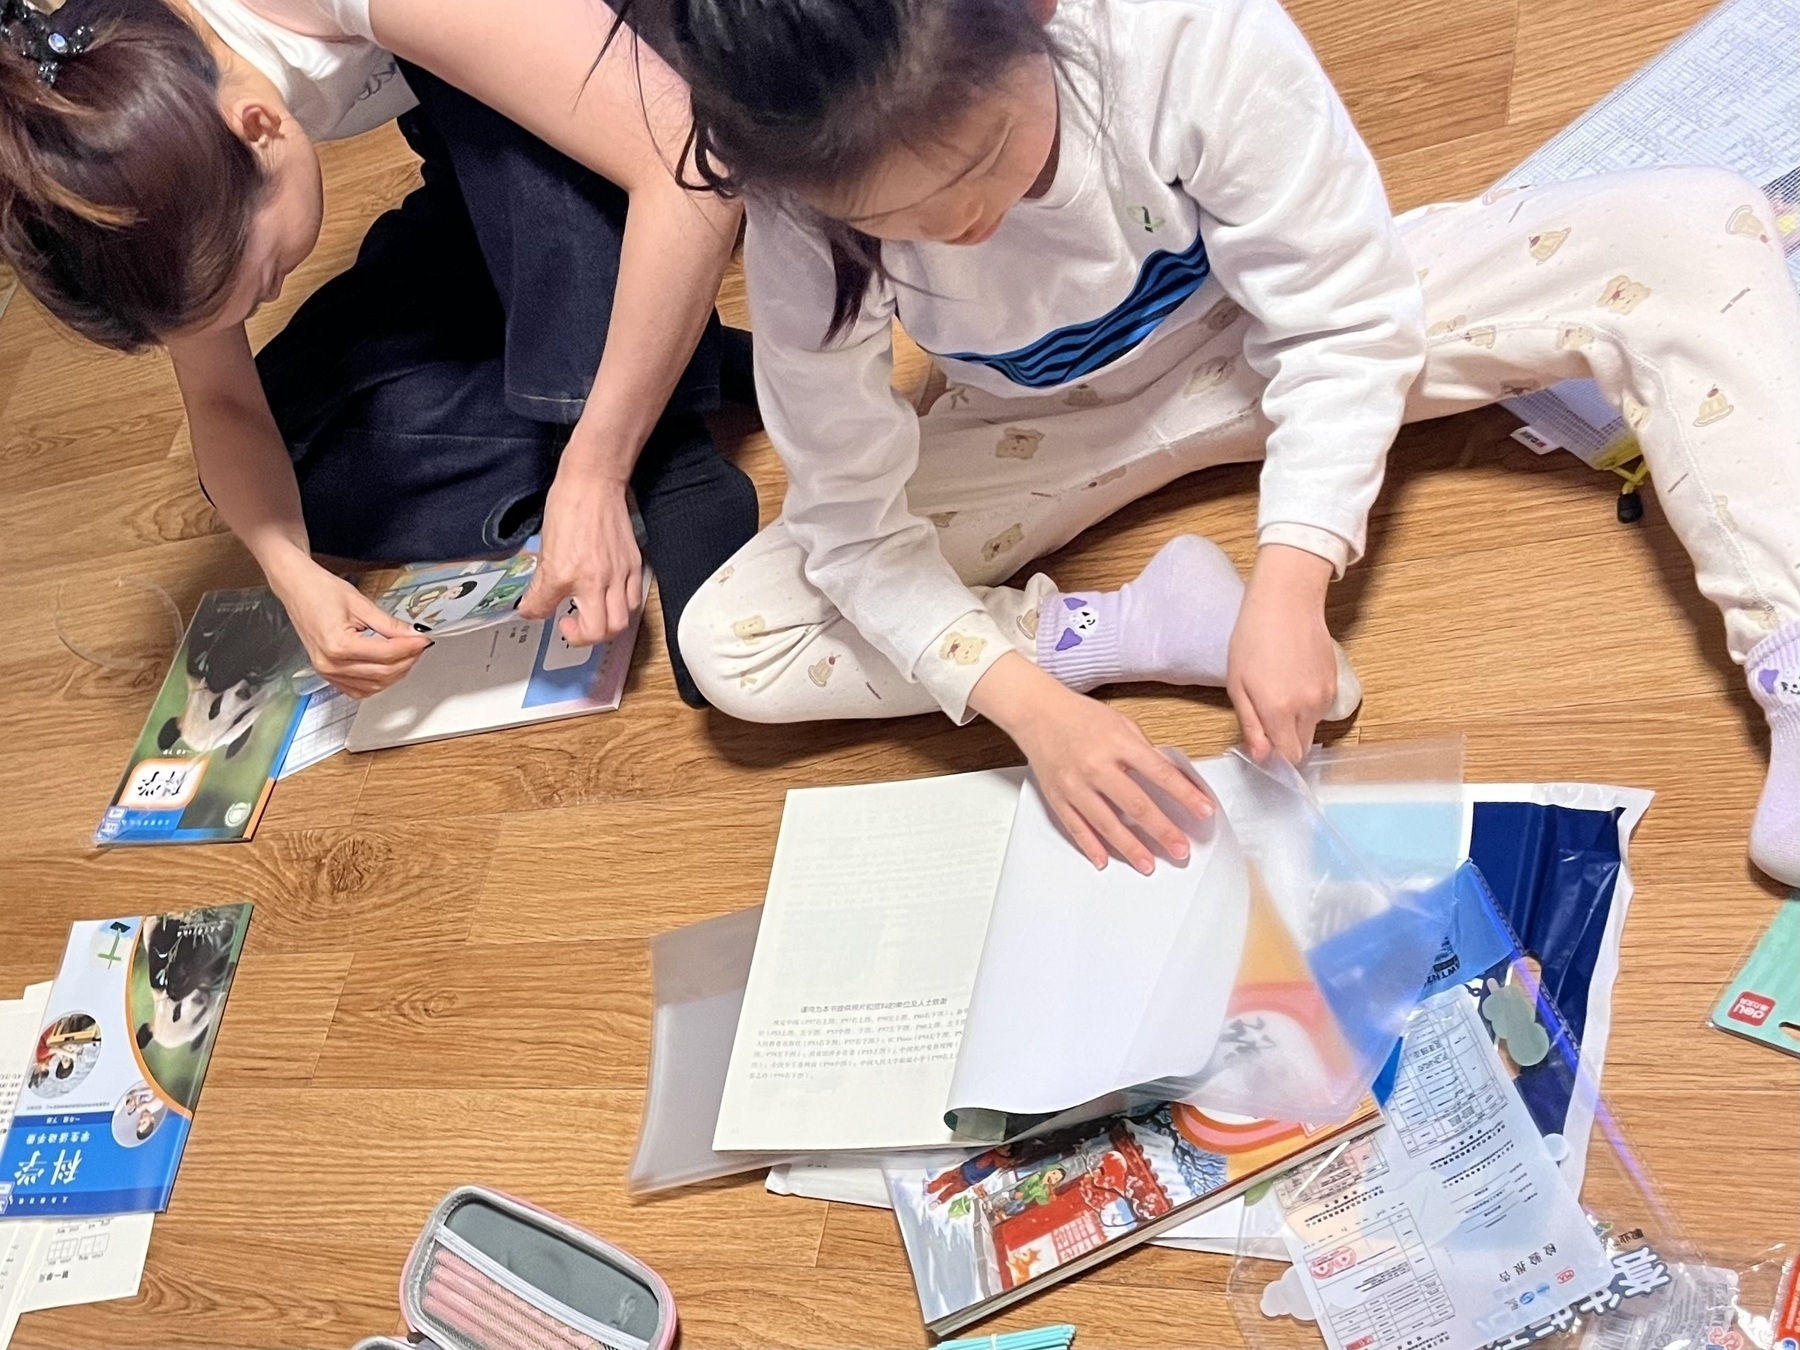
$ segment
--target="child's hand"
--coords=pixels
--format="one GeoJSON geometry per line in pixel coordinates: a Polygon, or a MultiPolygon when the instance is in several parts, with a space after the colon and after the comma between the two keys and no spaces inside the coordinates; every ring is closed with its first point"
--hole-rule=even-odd
{"type": "Polygon", "coordinates": [[[1324,617],[1324,595],[1334,570],[1328,561],[1304,550],[1274,543],[1260,548],[1229,646],[1227,688],[1240,719],[1247,748],[1260,761],[1272,751],[1297,764],[1310,749],[1317,724],[1332,703],[1337,691],[1337,657],[1324,617]]]}
{"type": "Polygon", "coordinates": [[[384,611],[354,587],[301,554],[288,569],[277,568],[269,574],[270,584],[282,601],[306,649],[316,672],[333,686],[355,698],[365,698],[399,681],[412,667],[432,641],[384,611]]]}
{"type": "Polygon", "coordinates": [[[1155,858],[1133,827],[1157,842],[1170,858],[1184,861],[1190,851],[1186,834],[1156,805],[1142,784],[1150,783],[1199,818],[1211,815],[1213,807],[1204,790],[1153,747],[1136,723],[1097,700],[1073,692],[1014,651],[994,663],[972,691],[970,706],[1006,730],[1025,752],[1049,806],[1075,844],[1096,868],[1105,868],[1109,849],[1141,873],[1152,872],[1155,858]]]}
{"type": "Polygon", "coordinates": [[[572,644],[582,646],[609,640],[624,632],[643,599],[642,564],[626,504],[626,482],[566,462],[550,488],[546,503],[539,563],[518,611],[526,619],[550,618],[564,599],[573,596],[576,611],[562,620],[562,635],[572,644]]]}

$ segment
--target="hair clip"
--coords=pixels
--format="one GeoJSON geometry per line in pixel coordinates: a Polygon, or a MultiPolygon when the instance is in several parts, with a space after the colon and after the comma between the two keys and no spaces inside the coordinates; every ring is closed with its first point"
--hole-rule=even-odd
{"type": "Polygon", "coordinates": [[[38,77],[46,86],[54,86],[62,63],[86,51],[92,43],[93,31],[87,24],[80,24],[66,33],[50,27],[45,18],[62,9],[67,0],[0,0],[0,31],[21,57],[35,64],[38,77]]]}

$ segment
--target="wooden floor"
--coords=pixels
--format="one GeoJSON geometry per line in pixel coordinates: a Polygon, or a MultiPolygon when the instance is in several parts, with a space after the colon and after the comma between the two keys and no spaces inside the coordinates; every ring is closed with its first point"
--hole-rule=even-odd
{"type": "MultiPolygon", "coordinates": [[[[196,490],[181,409],[165,357],[100,355],[57,331],[22,297],[0,321],[0,530],[13,613],[0,657],[0,995],[53,974],[71,920],[247,896],[258,909],[188,1154],[138,1299],[25,1317],[15,1343],[27,1346],[339,1347],[397,1325],[398,1266],[431,1203],[454,1184],[482,1180],[549,1207],[640,1254],[674,1287],[689,1347],[923,1344],[903,1255],[888,1214],[769,1196],[754,1179],[632,1204],[621,1185],[640,1110],[649,1011],[645,937],[760,901],[785,789],[1002,765],[1017,757],[993,729],[925,718],[895,724],[762,729],[688,711],[675,697],[653,612],[620,714],[328,762],[281,786],[252,844],[98,854],[87,843],[173,646],[165,612],[128,578],[156,582],[188,612],[204,589],[252,583],[256,571],[196,490]],[[67,637],[121,669],[80,660],[57,637],[58,606],[67,637]]],[[[1654,788],[1659,796],[1632,847],[1636,882],[1607,1077],[1627,1126],[1694,1234],[1752,1245],[1793,1237],[1800,1208],[1800,1064],[1701,1027],[1713,997],[1776,905],[1742,850],[1767,751],[1766,734],[1659,510],[1629,529],[1614,522],[1612,482],[1563,456],[1539,460],[1508,439],[1508,416],[1491,411],[1410,430],[1400,438],[1366,562],[1335,590],[1331,616],[1369,691],[1354,735],[1373,741],[1466,731],[1472,779],[1595,779],[1654,788]]],[[[1383,163],[1396,208],[1477,192],[1698,17],[1707,0],[1302,0],[1294,7],[1383,163]]],[[[997,1327],[1071,1319],[1087,1346],[1236,1344],[1219,1258],[1145,1249],[1014,1313],[997,1327]]],[[[1201,530],[1250,563],[1256,473],[1244,467],[1184,481],[1080,540],[1054,562],[1057,578],[1091,585],[1127,579],[1172,531],[1201,530]]],[[[330,213],[323,245],[254,334],[264,340],[308,290],[348,262],[365,224],[413,181],[411,163],[392,129],[325,149],[330,213]]],[[[1129,691],[1114,698],[1158,739],[1210,754],[1231,744],[1236,726],[1222,697],[1129,691]]],[[[767,441],[752,435],[740,448],[772,517],[783,485],[767,441]]]]}

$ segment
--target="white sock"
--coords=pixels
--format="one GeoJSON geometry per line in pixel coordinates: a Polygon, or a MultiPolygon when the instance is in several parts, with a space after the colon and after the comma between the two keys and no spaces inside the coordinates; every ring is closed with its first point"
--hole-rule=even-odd
{"type": "Polygon", "coordinates": [[[1749,857],[1764,873],[1787,885],[1800,887],[1800,624],[1795,622],[1753,648],[1745,663],[1753,696],[1763,709],[1771,729],[1770,766],[1750,832],[1749,857]]]}

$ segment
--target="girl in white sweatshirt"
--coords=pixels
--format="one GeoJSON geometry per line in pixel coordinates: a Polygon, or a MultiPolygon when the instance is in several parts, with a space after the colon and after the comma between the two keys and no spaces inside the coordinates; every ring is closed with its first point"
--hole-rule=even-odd
{"type": "Polygon", "coordinates": [[[1752,832],[1751,856],[1773,876],[1800,883],[1800,321],[1769,203],[1737,176],[1698,168],[1618,174],[1390,217],[1378,170],[1308,46],[1275,0],[855,0],[673,0],[667,52],[693,91],[697,172],[712,188],[748,198],[747,266],[761,409],[790,481],[783,514],[700,590],[681,623],[680,643],[697,681],[717,707],[753,721],[979,712],[1009,731],[1027,755],[1060,819],[1097,866],[1110,850],[1145,871],[1153,859],[1138,831],[1179,854],[1181,840],[1145,785],[1204,808],[1130,721],[1082,693],[1121,679],[1227,686],[1253,753],[1302,756],[1320,719],[1349,715],[1360,696],[1322,617],[1327,583],[1357,561],[1396,428],[1579,376],[1596,378],[1638,435],[1664,505],[1774,727],[1773,770],[1752,832]],[[1121,591],[1066,593],[1040,573],[1014,589],[998,584],[1128,502],[1198,468],[1264,457],[1257,558],[1247,589],[1216,545],[1183,536],[1121,591]],[[949,387],[922,418],[889,387],[894,318],[942,365],[949,387]]]}

